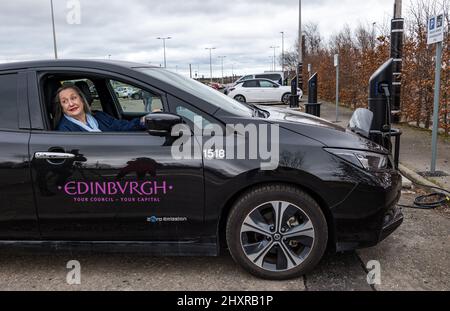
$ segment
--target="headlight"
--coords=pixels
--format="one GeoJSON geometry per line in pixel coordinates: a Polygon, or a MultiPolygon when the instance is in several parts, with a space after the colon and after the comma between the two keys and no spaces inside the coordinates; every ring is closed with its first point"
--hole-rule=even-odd
{"type": "Polygon", "coordinates": [[[364,151],[349,150],[341,149],[333,149],[325,148],[326,151],[336,156],[357,166],[364,169],[369,170],[377,170],[384,169],[388,168],[389,159],[388,155],[386,155],[364,151]]]}

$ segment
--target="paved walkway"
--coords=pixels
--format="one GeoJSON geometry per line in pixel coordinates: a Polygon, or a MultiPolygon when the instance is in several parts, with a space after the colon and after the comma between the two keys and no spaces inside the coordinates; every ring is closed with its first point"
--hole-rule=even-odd
{"type": "MultiPolygon", "coordinates": [[[[400,162],[405,166],[417,173],[429,171],[431,166],[431,132],[426,130],[416,128],[406,125],[395,126],[399,128],[404,132],[401,138],[400,158],[400,162]]],[[[437,166],[437,171],[442,171],[450,175],[450,138],[439,137],[438,145],[437,166]]],[[[327,120],[335,122],[336,118],[336,109],[335,104],[327,103],[323,103],[321,107],[321,117],[327,120]]],[[[353,110],[343,107],[339,107],[339,125],[346,127],[353,113],[353,110]]],[[[446,189],[450,190],[450,176],[440,177],[426,178],[446,189]]]]}

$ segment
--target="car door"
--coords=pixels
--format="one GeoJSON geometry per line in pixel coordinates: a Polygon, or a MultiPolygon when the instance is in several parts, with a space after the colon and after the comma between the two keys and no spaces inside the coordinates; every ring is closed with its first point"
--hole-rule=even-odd
{"type": "Polygon", "coordinates": [[[260,93],[261,89],[260,89],[258,81],[254,80],[250,80],[243,83],[242,87],[243,91],[245,97],[247,102],[257,102],[261,100],[261,95],[260,93]]]}
{"type": "Polygon", "coordinates": [[[263,80],[259,81],[259,85],[260,83],[262,101],[271,102],[280,101],[281,99],[281,95],[279,95],[280,91],[279,87],[278,87],[273,83],[269,81],[263,80]]]}
{"type": "MultiPolygon", "coordinates": [[[[198,238],[202,231],[204,197],[202,159],[194,159],[181,162],[172,159],[171,148],[174,141],[172,138],[152,136],[145,131],[135,132],[94,133],[74,132],[60,132],[45,130],[32,130],[29,151],[33,157],[31,164],[36,192],[36,201],[41,231],[43,239],[62,240],[115,240],[119,241],[132,240],[156,240],[160,241],[198,238]]],[[[122,111],[126,102],[128,108],[134,105],[134,113],[141,111],[146,114],[144,100],[124,99],[117,98],[112,87],[107,87],[118,110],[122,111]]],[[[167,104],[166,95],[145,85],[145,91],[154,94],[166,108],[167,104]]],[[[115,80],[134,86],[139,82],[127,77],[119,77],[115,80]]],[[[101,87],[97,91],[104,91],[105,87],[101,87]]],[[[107,72],[101,73],[105,75],[113,75],[107,72]]],[[[105,98],[105,94],[100,94],[100,98],[105,98]]]]}
{"type": "Polygon", "coordinates": [[[20,240],[39,239],[39,233],[29,166],[29,160],[28,143],[30,138],[29,119],[27,103],[27,83],[26,74],[22,72],[0,72],[0,240],[11,240],[16,241],[20,240]]]}

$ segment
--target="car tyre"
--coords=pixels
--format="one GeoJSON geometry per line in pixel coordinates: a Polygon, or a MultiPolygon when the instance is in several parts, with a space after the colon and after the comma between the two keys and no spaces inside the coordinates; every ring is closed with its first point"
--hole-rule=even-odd
{"type": "Polygon", "coordinates": [[[284,280],[298,277],[312,270],[320,261],[326,249],[328,238],[328,229],[326,220],[321,209],[315,200],[305,192],[293,186],[278,184],[272,184],[251,189],[242,195],[233,206],[228,218],[226,229],[226,239],[229,250],[234,261],[250,273],[258,277],[271,280],[284,280]]]}
{"type": "Polygon", "coordinates": [[[234,99],[239,102],[244,103],[246,103],[246,98],[242,95],[238,95],[234,96],[234,99]]]}
{"type": "Polygon", "coordinates": [[[287,93],[283,95],[281,99],[281,101],[285,104],[289,104],[291,93],[287,93]]]}

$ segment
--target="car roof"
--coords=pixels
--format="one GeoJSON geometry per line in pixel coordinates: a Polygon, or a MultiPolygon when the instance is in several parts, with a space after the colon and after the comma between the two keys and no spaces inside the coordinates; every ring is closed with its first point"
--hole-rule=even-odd
{"type": "Polygon", "coordinates": [[[274,81],[269,79],[263,78],[258,78],[256,79],[250,79],[243,81],[239,82],[242,83],[243,83],[251,81],[267,81],[273,83],[277,83],[274,81]]]}
{"type": "Polygon", "coordinates": [[[41,60],[18,62],[6,63],[0,64],[0,71],[28,69],[42,67],[85,67],[87,68],[92,67],[100,69],[111,68],[111,66],[117,67],[128,68],[160,68],[146,64],[135,62],[122,61],[112,60],[98,60],[76,59],[61,59],[59,60],[41,60]]]}

